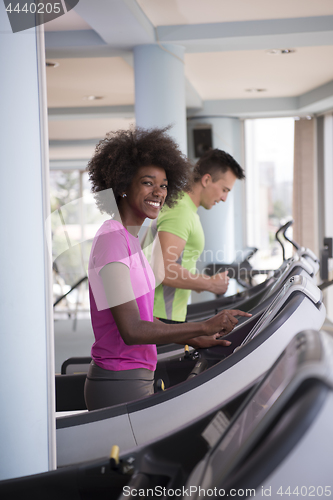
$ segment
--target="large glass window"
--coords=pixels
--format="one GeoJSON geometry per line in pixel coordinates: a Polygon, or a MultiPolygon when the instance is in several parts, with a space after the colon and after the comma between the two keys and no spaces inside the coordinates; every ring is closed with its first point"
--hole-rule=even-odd
{"type": "Polygon", "coordinates": [[[51,220],[52,242],[53,274],[54,282],[53,286],[54,298],[54,303],[62,296],[75,287],[66,297],[57,304],[54,310],[55,318],[67,317],[75,314],[75,317],[84,317],[88,315],[89,309],[87,273],[90,251],[93,238],[98,229],[107,216],[100,213],[97,208],[92,194],[87,172],[76,170],[71,171],[51,170],[50,175],[51,220]]]}
{"type": "MultiPolygon", "coordinates": [[[[282,261],[282,249],[275,237],[276,232],[280,226],[292,218],[293,167],[294,155],[294,118],[274,118],[270,119],[257,119],[245,120],[246,183],[247,203],[247,245],[255,247],[259,250],[251,260],[251,264],[258,269],[275,269],[279,267],[282,261]]],[[[292,245],[285,241],[286,259],[292,255],[292,245]]],[[[292,226],[288,231],[287,236],[292,238],[292,226]]]]}
{"type": "Polygon", "coordinates": [[[84,267],[82,264],[82,259],[77,260],[77,245],[82,239],[81,215],[80,206],[80,171],[50,171],[50,178],[51,209],[52,249],[54,267],[57,268],[68,285],[72,285],[81,276],[85,273],[84,267]]]}

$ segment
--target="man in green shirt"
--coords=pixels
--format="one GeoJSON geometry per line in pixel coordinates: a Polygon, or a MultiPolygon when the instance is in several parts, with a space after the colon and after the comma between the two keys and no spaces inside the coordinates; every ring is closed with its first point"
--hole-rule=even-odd
{"type": "Polygon", "coordinates": [[[211,277],[196,273],[196,262],[204,248],[205,241],[203,229],[197,211],[198,207],[201,206],[208,210],[221,201],[225,201],[236,180],[244,178],[244,171],[231,155],[218,149],[210,149],[200,158],[194,168],[193,175],[193,181],[175,207],[171,208],[164,207],[157,218],[151,225],[152,235],[158,231],[160,243],[164,261],[165,274],[164,281],[155,289],[154,316],[168,323],[185,321],[187,310],[187,305],[191,290],[199,292],[206,291],[221,295],[225,293],[228,287],[228,278],[226,273],[220,273],[211,277]]]}

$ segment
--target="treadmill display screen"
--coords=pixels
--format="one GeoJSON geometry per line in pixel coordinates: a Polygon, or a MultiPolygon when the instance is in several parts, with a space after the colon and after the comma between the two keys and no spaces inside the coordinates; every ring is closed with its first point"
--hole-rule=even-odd
{"type": "Polygon", "coordinates": [[[275,298],[255,325],[251,330],[241,344],[242,346],[248,342],[258,334],[265,327],[269,324],[272,319],[273,310],[275,313],[277,312],[275,307],[278,302],[284,297],[291,286],[293,282],[288,281],[283,287],[279,294],[275,298]]]}
{"type": "Polygon", "coordinates": [[[269,410],[287,386],[297,371],[298,357],[295,351],[297,346],[293,343],[290,347],[282,356],[273,369],[262,382],[255,393],[252,399],[247,405],[239,416],[234,422],[224,436],[211,451],[202,477],[202,484],[206,483],[204,478],[208,476],[210,485],[217,486],[221,479],[221,470],[224,477],[237,463],[239,457],[237,452],[245,445],[248,450],[255,437],[255,431],[258,424],[269,410]]]}
{"type": "Polygon", "coordinates": [[[268,293],[267,296],[271,294],[275,289],[279,287],[282,282],[286,279],[289,274],[291,270],[292,264],[297,261],[296,260],[294,257],[290,262],[288,262],[285,268],[282,273],[277,279],[275,283],[273,284],[268,293]]]}

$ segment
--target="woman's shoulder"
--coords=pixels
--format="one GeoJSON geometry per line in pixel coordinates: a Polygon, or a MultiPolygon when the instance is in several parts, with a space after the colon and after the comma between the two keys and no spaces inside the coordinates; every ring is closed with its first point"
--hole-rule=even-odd
{"type": "Polygon", "coordinates": [[[98,230],[96,234],[101,234],[116,231],[123,230],[125,229],[123,225],[118,221],[113,219],[107,219],[107,220],[103,222],[103,223],[98,230]]]}
{"type": "Polygon", "coordinates": [[[120,261],[127,258],[130,254],[128,240],[126,236],[126,230],[122,224],[117,221],[111,220],[107,220],[101,226],[95,236],[91,250],[90,259],[95,267],[97,264],[101,266],[109,262],[120,261]]]}
{"type": "Polygon", "coordinates": [[[125,245],[127,243],[126,230],[120,222],[115,220],[110,219],[105,221],[98,230],[95,235],[93,247],[98,247],[106,245],[111,243],[118,244],[123,240],[125,245]]]}
{"type": "Polygon", "coordinates": [[[124,227],[119,221],[111,219],[107,219],[109,220],[104,221],[102,225],[100,226],[95,235],[95,240],[103,236],[107,237],[108,236],[122,235],[125,236],[126,229],[124,227]]]}

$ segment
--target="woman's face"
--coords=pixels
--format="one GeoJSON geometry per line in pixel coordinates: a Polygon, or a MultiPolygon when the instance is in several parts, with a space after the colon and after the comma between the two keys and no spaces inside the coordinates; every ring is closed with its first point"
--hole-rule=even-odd
{"type": "Polygon", "coordinates": [[[126,197],[123,198],[126,208],[131,210],[134,216],[143,220],[146,218],[155,219],[158,215],[165,201],[167,194],[167,188],[168,184],[166,174],[164,169],[156,166],[147,166],[145,167],[140,167],[126,192],[126,197]]]}

